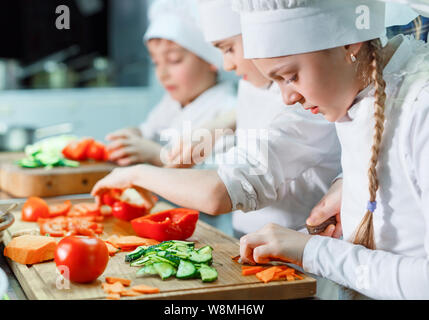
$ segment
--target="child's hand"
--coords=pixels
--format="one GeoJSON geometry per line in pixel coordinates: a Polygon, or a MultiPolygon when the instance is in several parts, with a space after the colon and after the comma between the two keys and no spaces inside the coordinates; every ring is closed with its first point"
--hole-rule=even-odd
{"type": "Polygon", "coordinates": [[[161,146],[152,141],[139,136],[127,133],[117,137],[106,147],[109,153],[109,160],[115,162],[121,166],[127,166],[138,163],[149,162],[155,164],[159,164],[161,146]]]}
{"type": "Polygon", "coordinates": [[[118,168],[114,169],[111,173],[96,183],[91,192],[91,195],[95,197],[98,204],[99,200],[99,196],[112,189],[126,189],[131,187],[135,189],[139,192],[143,199],[147,208],[152,208],[155,202],[151,192],[139,186],[139,170],[140,166],[131,166],[133,167],[122,168],[118,168]]]}
{"type": "Polygon", "coordinates": [[[166,167],[173,168],[189,168],[204,161],[210,154],[212,150],[213,146],[212,138],[211,137],[207,138],[204,138],[203,141],[187,141],[182,138],[175,144],[173,146],[168,155],[166,167]]]}
{"type": "Polygon", "coordinates": [[[240,239],[240,254],[242,262],[246,263],[255,264],[255,263],[264,264],[273,261],[281,261],[290,262],[302,266],[302,258],[305,246],[310,238],[311,236],[306,234],[282,227],[276,224],[268,224],[258,231],[254,233],[247,234],[240,239]]]}
{"type": "Polygon", "coordinates": [[[336,216],[337,221],[336,225],[331,224],[322,232],[318,235],[333,237],[334,238],[340,238],[342,235],[342,230],[340,214],[341,206],[342,189],[342,185],[343,179],[337,179],[332,185],[326,194],[314,208],[311,212],[309,217],[306,222],[309,226],[316,226],[321,224],[332,216],[336,216]]]}

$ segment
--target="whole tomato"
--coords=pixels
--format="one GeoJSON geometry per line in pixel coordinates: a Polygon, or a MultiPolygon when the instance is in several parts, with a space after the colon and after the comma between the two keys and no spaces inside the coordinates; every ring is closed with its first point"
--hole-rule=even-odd
{"type": "Polygon", "coordinates": [[[38,218],[46,218],[50,217],[50,212],[49,207],[45,200],[42,199],[38,197],[31,197],[27,199],[22,208],[21,215],[21,219],[24,221],[29,221],[33,222],[37,221],[38,218]]]}
{"type": "Polygon", "coordinates": [[[58,269],[62,272],[63,276],[73,282],[84,283],[92,282],[100,276],[104,271],[107,265],[109,259],[109,255],[107,247],[104,241],[95,237],[69,236],[64,238],[58,243],[55,254],[55,262],[58,269]]]}
{"type": "Polygon", "coordinates": [[[149,213],[149,210],[145,207],[141,207],[132,205],[125,202],[116,202],[113,204],[112,211],[113,215],[117,218],[122,220],[129,221],[145,215],[149,213]]]}

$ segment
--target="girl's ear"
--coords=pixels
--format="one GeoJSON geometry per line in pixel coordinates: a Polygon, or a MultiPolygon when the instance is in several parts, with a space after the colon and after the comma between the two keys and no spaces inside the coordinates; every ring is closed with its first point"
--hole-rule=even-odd
{"type": "MultiPolygon", "coordinates": [[[[364,42],[359,42],[357,43],[344,46],[345,52],[348,59],[349,61],[351,56],[357,57],[362,47],[364,42]]],[[[354,62],[353,60],[352,62],[354,62]]]]}

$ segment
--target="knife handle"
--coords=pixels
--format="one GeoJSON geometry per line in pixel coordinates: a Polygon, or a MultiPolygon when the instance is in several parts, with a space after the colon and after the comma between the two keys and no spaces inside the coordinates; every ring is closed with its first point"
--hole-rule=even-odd
{"type": "Polygon", "coordinates": [[[307,231],[308,229],[309,234],[313,235],[318,234],[324,231],[326,228],[327,227],[332,224],[335,225],[337,224],[336,217],[337,216],[333,216],[331,217],[322,223],[316,226],[314,226],[306,225],[307,231]]]}

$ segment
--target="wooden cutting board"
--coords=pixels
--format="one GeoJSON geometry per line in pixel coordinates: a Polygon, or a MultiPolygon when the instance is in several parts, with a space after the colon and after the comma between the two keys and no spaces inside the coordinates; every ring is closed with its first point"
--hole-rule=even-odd
{"type": "Polygon", "coordinates": [[[112,171],[117,166],[107,163],[81,162],[81,166],[76,168],[64,167],[56,167],[51,169],[37,168],[22,168],[14,164],[14,160],[20,159],[24,155],[12,154],[9,159],[6,155],[0,156],[0,189],[14,197],[23,198],[32,196],[47,197],[52,197],[64,195],[89,193],[96,182],[112,171]]]}
{"type": "MultiPolygon", "coordinates": [[[[306,275],[303,280],[287,281],[276,281],[266,284],[262,283],[254,276],[242,276],[240,265],[230,259],[240,253],[237,239],[232,238],[203,222],[199,221],[194,235],[187,240],[196,242],[196,247],[207,245],[213,246],[213,266],[218,270],[218,280],[212,283],[204,283],[197,279],[181,280],[173,278],[163,281],[157,276],[136,277],[137,267],[133,267],[124,262],[125,252],[121,252],[110,258],[107,268],[104,272],[95,282],[88,284],[82,284],[70,283],[69,288],[57,287],[57,283],[64,285],[59,279],[54,262],[46,262],[30,266],[18,264],[7,258],[7,260],[29,299],[67,299],[105,299],[106,295],[100,286],[107,276],[123,277],[132,280],[131,285],[144,284],[160,288],[161,292],[157,294],[134,297],[124,297],[120,299],[261,299],[293,299],[311,297],[316,294],[316,280],[306,275]]],[[[129,222],[120,221],[115,218],[110,218],[104,222],[105,233],[102,238],[113,234],[124,235],[130,235],[134,233],[129,222]]],[[[13,233],[26,228],[37,227],[37,223],[23,222],[20,218],[20,206],[14,212],[16,217],[15,224],[5,231],[4,238],[5,245],[10,241],[13,233]]],[[[156,212],[172,208],[169,204],[159,201],[151,212],[156,212]]],[[[91,199],[72,200],[73,203],[91,199]]]]}

